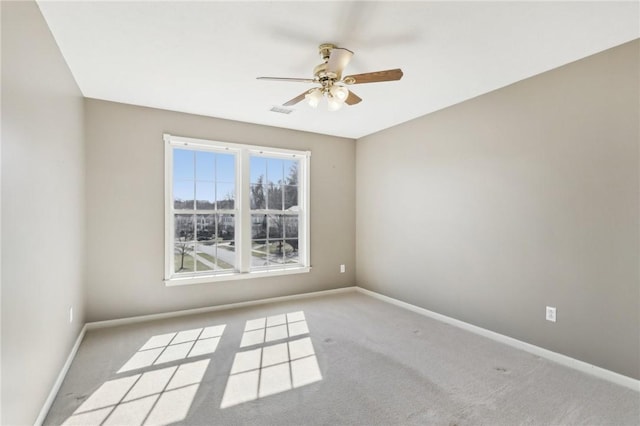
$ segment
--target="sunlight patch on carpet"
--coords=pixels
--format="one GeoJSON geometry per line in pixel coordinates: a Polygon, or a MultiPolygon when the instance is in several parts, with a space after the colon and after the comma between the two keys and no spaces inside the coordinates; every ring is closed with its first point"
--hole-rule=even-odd
{"type": "Polygon", "coordinates": [[[167,424],[184,420],[189,412],[190,407],[210,361],[209,359],[191,362],[107,381],[87,398],[62,425],[87,425],[91,424],[114,425],[167,424]]]}
{"type": "Polygon", "coordinates": [[[310,337],[299,337],[309,333],[304,313],[300,311],[291,313],[250,320],[246,322],[245,328],[240,347],[243,348],[295,337],[296,339],[243,351],[236,353],[222,400],[220,408],[225,408],[294,389],[322,380],[322,376],[310,337]]]}
{"type": "Polygon", "coordinates": [[[151,336],[147,341],[117,372],[121,373],[151,366],[170,362],[214,353],[227,325],[219,325],[151,336]]]}

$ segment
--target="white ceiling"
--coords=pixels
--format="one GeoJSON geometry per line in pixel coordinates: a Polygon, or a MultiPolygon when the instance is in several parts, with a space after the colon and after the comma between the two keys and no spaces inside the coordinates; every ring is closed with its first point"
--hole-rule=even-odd
{"type": "Polygon", "coordinates": [[[354,2],[188,2],[110,2],[100,1],[60,2],[40,0],[38,4],[84,96],[88,97],[352,138],[358,138],[460,102],[639,37],[639,2],[354,2]],[[271,107],[281,104],[310,88],[311,84],[255,80],[257,76],[274,76],[312,78],[313,67],[321,62],[316,46],[328,41],[356,52],[344,75],[402,67],[405,76],[400,81],[350,86],[364,101],[335,112],[327,112],[325,103],[314,109],[300,101],[289,115],[270,112],[271,107]]]}

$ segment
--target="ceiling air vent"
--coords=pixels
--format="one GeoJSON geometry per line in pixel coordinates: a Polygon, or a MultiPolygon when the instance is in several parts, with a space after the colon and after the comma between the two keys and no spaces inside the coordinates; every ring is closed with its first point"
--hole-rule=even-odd
{"type": "Polygon", "coordinates": [[[283,114],[289,114],[293,112],[295,110],[277,106],[273,106],[270,110],[270,111],[283,114]]]}

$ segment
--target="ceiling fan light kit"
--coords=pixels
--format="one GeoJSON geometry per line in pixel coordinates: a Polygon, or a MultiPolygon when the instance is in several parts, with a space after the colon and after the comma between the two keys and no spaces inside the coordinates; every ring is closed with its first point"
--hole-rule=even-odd
{"type": "Polygon", "coordinates": [[[316,108],[325,95],[327,97],[328,109],[331,111],[339,110],[348,98],[350,92],[346,87],[334,84],[329,87],[319,87],[311,89],[304,95],[304,97],[312,108],[316,108]]]}
{"type": "Polygon", "coordinates": [[[323,91],[319,88],[314,88],[316,89],[311,89],[305,96],[305,98],[310,106],[314,108],[316,108],[318,105],[323,96],[323,91]]]}
{"type": "Polygon", "coordinates": [[[363,100],[348,89],[347,85],[400,80],[403,75],[402,69],[396,69],[352,75],[342,78],[342,73],[354,54],[350,50],[338,47],[329,43],[319,45],[319,52],[323,63],[314,67],[314,78],[256,77],[262,80],[300,82],[320,84],[320,87],[315,87],[284,103],[283,106],[292,106],[305,99],[311,107],[316,108],[323,97],[327,97],[328,111],[335,111],[339,109],[345,104],[354,105],[363,100]]]}
{"type": "Polygon", "coordinates": [[[341,108],[343,103],[334,97],[327,97],[328,110],[331,111],[335,111],[341,108]]]}

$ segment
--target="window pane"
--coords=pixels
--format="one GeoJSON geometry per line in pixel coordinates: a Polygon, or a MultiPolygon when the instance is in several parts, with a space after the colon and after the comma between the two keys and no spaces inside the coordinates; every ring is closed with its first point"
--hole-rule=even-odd
{"type": "Polygon", "coordinates": [[[196,243],[196,250],[195,254],[196,262],[196,271],[210,271],[215,270],[215,263],[213,258],[209,254],[210,251],[215,250],[215,245],[211,244],[207,245],[202,243],[196,243]]]}
{"type": "Polygon", "coordinates": [[[269,184],[267,190],[267,209],[282,210],[283,206],[283,202],[282,187],[278,185],[269,184]]]}
{"type": "Polygon", "coordinates": [[[299,224],[297,216],[284,216],[284,238],[298,238],[298,230],[299,224]]]}
{"type": "Polygon", "coordinates": [[[231,214],[221,214],[217,216],[218,220],[218,240],[216,256],[216,263],[219,269],[234,269],[236,265],[236,254],[235,237],[236,229],[235,216],[231,214]]]}
{"type": "Polygon", "coordinates": [[[250,156],[250,183],[265,183],[266,175],[266,158],[262,157],[250,156]]]}
{"type": "Polygon", "coordinates": [[[220,269],[234,269],[236,265],[235,234],[235,215],[229,214],[217,215],[218,227],[217,254],[217,264],[220,269]]]}
{"type": "Polygon", "coordinates": [[[176,273],[185,272],[193,272],[194,268],[193,249],[194,247],[192,243],[183,242],[175,244],[174,257],[174,268],[176,273]]]}
{"type": "Polygon", "coordinates": [[[283,237],[283,219],[282,215],[269,215],[268,220],[268,230],[267,235],[270,240],[283,237]]]}
{"type": "Polygon", "coordinates": [[[283,174],[284,173],[283,168],[283,160],[281,159],[268,158],[267,163],[267,182],[275,184],[280,184],[284,183],[283,174]]]}
{"type": "Polygon", "coordinates": [[[232,183],[217,183],[216,187],[216,191],[217,209],[234,209],[235,203],[235,185],[232,183]]]}
{"type": "Polygon", "coordinates": [[[231,214],[221,214],[217,215],[218,221],[218,245],[224,243],[228,244],[234,241],[235,235],[235,216],[231,214]]]}
{"type": "Polygon", "coordinates": [[[235,156],[231,154],[217,154],[216,165],[216,176],[217,182],[235,183],[235,156]]]}
{"type": "Polygon", "coordinates": [[[254,240],[252,243],[252,266],[264,266],[275,263],[278,264],[282,263],[284,252],[284,240],[254,240]]]}
{"type": "Polygon", "coordinates": [[[284,209],[287,210],[298,211],[298,187],[296,186],[286,185],[288,186],[284,186],[284,209]]]}
{"type": "Polygon", "coordinates": [[[190,150],[178,149],[173,149],[173,172],[174,180],[194,180],[194,158],[195,152],[190,150]]]}
{"type": "Polygon", "coordinates": [[[269,257],[269,263],[283,264],[284,255],[285,251],[284,240],[268,240],[268,245],[269,257]]]}
{"type": "Polygon", "coordinates": [[[275,241],[270,241],[271,245],[271,250],[270,250],[272,255],[276,255],[274,257],[281,259],[283,254],[285,250],[284,245],[284,240],[277,240],[275,241]]]}
{"type": "Polygon", "coordinates": [[[236,257],[234,241],[235,229],[235,216],[231,214],[226,214],[222,215],[197,215],[197,223],[196,227],[198,232],[197,257],[197,265],[198,270],[231,270],[235,268],[236,262],[236,257]],[[208,269],[204,269],[199,264],[203,264],[208,269]]]}
{"type": "Polygon", "coordinates": [[[257,240],[252,242],[251,263],[251,267],[267,266],[268,264],[266,248],[266,240],[257,240]]]}
{"type": "Polygon", "coordinates": [[[298,239],[286,239],[285,242],[285,263],[299,263],[298,250],[298,239]]]}
{"type": "Polygon", "coordinates": [[[267,228],[268,216],[263,214],[252,214],[252,239],[265,239],[267,236],[267,228]]]}
{"type": "Polygon", "coordinates": [[[284,171],[285,183],[288,185],[298,185],[298,166],[299,160],[284,160],[284,171]]]}
{"type": "Polygon", "coordinates": [[[227,250],[223,249],[217,244],[207,245],[201,244],[198,249],[198,261],[203,264],[211,270],[233,270],[235,267],[235,253],[227,250]]]}
{"type": "Polygon", "coordinates": [[[220,240],[216,246],[216,251],[215,258],[217,269],[226,270],[230,270],[235,269],[236,263],[236,256],[235,247],[233,244],[232,246],[233,240],[224,242],[220,240]]]}
{"type": "Polygon", "coordinates": [[[176,241],[184,242],[187,241],[193,241],[194,237],[194,219],[193,215],[177,214],[174,221],[175,225],[175,234],[174,234],[176,241]]]}
{"type": "Polygon", "coordinates": [[[215,241],[216,234],[215,221],[215,216],[212,214],[197,214],[196,217],[196,225],[197,241],[207,241],[213,244],[215,241]]]}
{"type": "Polygon", "coordinates": [[[194,181],[175,181],[174,179],[173,190],[174,208],[179,209],[193,209],[194,201],[194,181]]]}
{"type": "Polygon", "coordinates": [[[217,270],[231,270],[235,269],[235,252],[231,251],[225,249],[225,246],[217,245],[215,261],[217,270]]]}
{"type": "Polygon", "coordinates": [[[201,210],[208,209],[212,210],[215,209],[215,187],[213,182],[196,181],[196,208],[201,210]]]}
{"type": "Polygon", "coordinates": [[[250,208],[253,210],[262,209],[266,209],[266,201],[264,188],[263,184],[252,184],[250,191],[250,208]]]}
{"type": "Polygon", "coordinates": [[[196,165],[195,172],[196,180],[207,181],[213,182],[215,179],[215,153],[211,152],[202,151],[198,151],[196,154],[196,165]]]}

